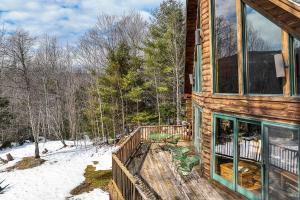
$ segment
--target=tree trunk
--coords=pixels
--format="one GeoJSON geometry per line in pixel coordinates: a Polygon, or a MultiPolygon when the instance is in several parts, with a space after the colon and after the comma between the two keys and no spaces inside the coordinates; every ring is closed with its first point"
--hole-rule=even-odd
{"type": "Polygon", "coordinates": [[[155,82],[156,96],[157,105],[158,119],[159,117],[158,122],[160,126],[161,124],[161,120],[160,107],[159,96],[158,87],[157,78],[155,75],[154,80],[155,82]]]}
{"type": "Polygon", "coordinates": [[[36,159],[40,158],[39,149],[38,137],[35,142],[35,157],[36,159]]]}

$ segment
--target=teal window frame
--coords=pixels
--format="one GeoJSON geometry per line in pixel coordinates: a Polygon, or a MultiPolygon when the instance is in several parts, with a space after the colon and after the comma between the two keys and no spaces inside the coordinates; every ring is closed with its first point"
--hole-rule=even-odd
{"type": "MultiPolygon", "coordinates": [[[[243,87],[244,91],[243,92],[244,94],[242,95],[253,96],[276,96],[280,97],[284,96],[284,85],[281,86],[283,87],[282,89],[283,93],[281,94],[264,94],[250,93],[249,90],[249,84],[248,63],[248,59],[247,52],[248,54],[247,47],[247,37],[248,39],[246,17],[247,15],[246,10],[246,6],[248,6],[255,10],[257,12],[264,16],[263,14],[262,14],[250,5],[245,2],[242,0],[241,1],[241,12],[242,18],[241,16],[242,22],[242,44],[243,64],[243,87]]],[[[272,22],[274,24],[277,26],[276,24],[272,22]]]]}
{"type": "MultiPolygon", "coordinates": [[[[194,146],[196,151],[199,153],[200,153],[202,149],[202,145],[200,140],[199,143],[200,143],[199,146],[199,152],[197,151],[195,143],[196,129],[197,126],[195,125],[199,125],[200,129],[199,131],[202,136],[203,116],[203,111],[202,107],[201,107],[195,103],[193,101],[193,113],[192,111],[193,117],[193,136],[192,134],[193,144],[194,146]],[[199,123],[200,117],[201,119],[201,124],[196,124],[199,123]],[[196,112],[198,112],[198,116],[197,114],[196,116],[196,112]],[[201,116],[199,116],[200,113],[201,116]]],[[[202,137],[201,135],[201,139],[202,137]]]]}
{"type": "Polygon", "coordinates": [[[202,59],[201,61],[202,55],[202,49],[201,45],[197,45],[195,49],[196,50],[196,54],[195,71],[195,87],[194,91],[197,93],[202,93],[202,59]]]}
{"type": "MultiPolygon", "coordinates": [[[[215,51],[215,0],[211,0],[211,8],[210,10],[211,14],[211,27],[210,25],[211,31],[211,40],[212,52],[211,61],[213,69],[213,77],[212,75],[213,81],[213,95],[217,95],[232,96],[239,96],[239,92],[235,93],[217,93],[216,90],[217,86],[215,85],[217,84],[216,80],[216,68],[215,51]]],[[[238,90],[240,90],[239,85],[238,86],[238,90]]],[[[238,32],[237,33],[238,35],[238,32]]]]}
{"type": "MultiPolygon", "coordinates": [[[[233,115],[229,115],[221,113],[213,113],[213,149],[212,170],[212,178],[230,189],[235,192],[237,192],[248,198],[252,200],[259,200],[263,198],[260,196],[258,196],[251,192],[245,189],[238,185],[238,180],[237,182],[238,176],[238,166],[238,154],[237,156],[238,148],[238,124],[239,122],[243,122],[255,124],[260,124],[262,123],[258,120],[253,118],[249,118],[241,117],[233,115]],[[216,120],[218,119],[223,119],[233,121],[234,130],[234,138],[233,145],[234,143],[233,154],[233,167],[234,165],[233,174],[233,181],[229,182],[219,175],[215,173],[215,155],[216,133],[216,120]]],[[[263,189],[262,191],[262,196],[263,194],[263,189]]]]}
{"type": "MultiPolygon", "coordinates": [[[[262,121],[262,128],[261,128],[263,136],[263,144],[262,153],[263,157],[261,158],[266,158],[268,157],[269,149],[268,144],[269,146],[268,136],[264,131],[265,126],[271,126],[275,127],[286,128],[294,130],[298,132],[298,150],[300,146],[300,125],[294,125],[281,123],[266,121],[262,121]]],[[[264,181],[262,185],[264,185],[263,190],[263,197],[264,199],[268,199],[268,188],[269,190],[268,184],[269,186],[268,180],[269,182],[268,176],[269,168],[268,163],[268,159],[262,159],[263,163],[263,181],[264,181]]],[[[298,199],[300,199],[300,154],[298,154],[298,199]]]]}
{"type": "MultiPolygon", "coordinates": [[[[194,92],[198,93],[202,93],[202,45],[196,45],[195,48],[195,62],[194,64],[195,68],[194,75],[195,81],[194,92]]],[[[197,30],[200,31],[201,31],[201,25],[199,9],[197,11],[197,30]]]]}
{"type": "MultiPolygon", "coordinates": [[[[268,199],[268,174],[267,176],[268,168],[268,163],[265,158],[267,158],[268,150],[268,139],[266,134],[264,131],[264,126],[274,126],[292,129],[297,130],[299,138],[298,143],[299,148],[300,146],[300,125],[296,125],[281,123],[273,122],[250,117],[243,117],[236,115],[230,115],[222,113],[213,113],[213,143],[211,167],[211,177],[218,182],[222,184],[233,191],[241,194],[249,199],[253,200],[268,199]],[[262,174],[261,181],[262,185],[261,196],[257,196],[253,193],[243,188],[237,184],[237,174],[238,174],[237,170],[238,154],[237,156],[238,124],[240,122],[244,122],[249,123],[256,124],[261,126],[261,131],[262,147],[261,152],[262,158],[261,165],[262,163],[261,174],[262,174]],[[231,120],[234,124],[234,134],[233,165],[234,163],[233,177],[234,177],[232,182],[227,181],[219,175],[215,173],[215,155],[216,133],[216,122],[217,118],[220,119],[231,120]]],[[[298,178],[298,194],[300,200],[300,173],[299,172],[298,178]]],[[[300,154],[298,154],[298,173],[300,170],[300,154]]]]}
{"type": "MultiPolygon", "coordinates": [[[[290,81],[290,92],[291,96],[298,97],[300,97],[300,93],[298,94],[297,95],[296,88],[296,77],[295,60],[294,44],[294,40],[297,39],[290,34],[289,35],[289,59],[290,67],[289,65],[290,81]]],[[[300,87],[299,85],[298,87],[300,87]]]]}

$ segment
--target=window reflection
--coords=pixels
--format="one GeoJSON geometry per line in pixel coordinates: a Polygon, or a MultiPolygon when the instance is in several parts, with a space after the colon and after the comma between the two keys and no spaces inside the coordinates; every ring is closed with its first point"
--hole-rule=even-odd
{"type": "Polygon", "coordinates": [[[295,61],[295,77],[296,83],[295,81],[296,85],[296,94],[299,95],[300,95],[300,40],[295,39],[294,45],[295,57],[294,55],[295,61]]]}
{"type": "Polygon", "coordinates": [[[261,150],[262,146],[261,139],[261,124],[255,124],[243,122],[238,122],[238,156],[239,154],[238,161],[238,184],[245,189],[254,193],[258,196],[261,194],[261,190],[262,186],[261,181],[261,150]]]}
{"type": "Polygon", "coordinates": [[[269,199],[298,199],[298,174],[299,176],[298,167],[298,135],[297,131],[286,128],[283,128],[271,126],[267,126],[265,129],[265,133],[268,133],[269,145],[269,156],[268,154],[269,169],[268,173],[269,179],[269,199]]]}
{"type": "Polygon", "coordinates": [[[238,72],[237,49],[237,30],[236,7],[236,0],[215,0],[215,44],[216,74],[216,93],[238,93],[238,72]]]}
{"type": "Polygon", "coordinates": [[[234,129],[233,127],[234,125],[233,121],[229,120],[221,119],[217,118],[216,123],[216,129],[215,138],[216,136],[215,149],[216,153],[215,158],[215,173],[221,176],[228,181],[232,182],[234,173],[233,172],[233,151],[234,133],[234,129]]]}
{"type": "Polygon", "coordinates": [[[281,29],[249,6],[246,6],[246,16],[247,38],[248,60],[248,85],[249,93],[256,94],[283,94],[283,89],[282,78],[277,78],[276,67],[278,71],[283,69],[279,66],[275,66],[275,60],[274,56],[277,54],[282,54],[282,34],[281,29]]]}

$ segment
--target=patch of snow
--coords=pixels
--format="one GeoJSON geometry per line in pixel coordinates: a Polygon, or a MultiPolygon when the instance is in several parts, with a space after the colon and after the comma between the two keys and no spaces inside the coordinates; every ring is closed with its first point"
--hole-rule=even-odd
{"type": "MultiPolygon", "coordinates": [[[[51,141],[40,145],[40,153],[46,148],[50,151],[46,154],[41,154],[41,158],[47,161],[42,165],[31,169],[23,170],[15,170],[11,172],[4,172],[0,173],[0,180],[5,179],[7,180],[5,182],[11,186],[4,194],[0,195],[0,200],[10,200],[14,199],[31,200],[65,200],[65,198],[71,196],[69,192],[84,181],[84,172],[87,165],[92,165],[94,160],[100,162],[96,166],[97,170],[102,169],[102,170],[111,169],[112,163],[111,159],[112,149],[111,147],[101,147],[96,153],[96,148],[92,146],[91,142],[87,142],[85,147],[84,143],[76,147],[68,147],[61,149],[62,145],[59,141],[51,141]]],[[[25,144],[25,145],[2,151],[0,151],[0,157],[5,158],[6,153],[10,153],[13,156],[15,160],[5,165],[0,166],[0,171],[2,171],[8,167],[13,165],[24,157],[33,156],[34,154],[34,144],[25,144]]],[[[74,197],[74,198],[85,199],[108,199],[108,193],[96,189],[95,191],[74,197]]],[[[67,145],[73,145],[73,141],[66,141],[67,145]]]]}
{"type": "Polygon", "coordinates": [[[108,193],[105,192],[99,189],[96,189],[90,192],[81,194],[74,197],[69,198],[69,200],[109,200],[109,198],[108,193]]]}

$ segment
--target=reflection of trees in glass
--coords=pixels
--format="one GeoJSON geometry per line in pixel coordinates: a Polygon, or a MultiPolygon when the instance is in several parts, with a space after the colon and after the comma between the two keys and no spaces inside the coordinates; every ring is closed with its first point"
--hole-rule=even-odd
{"type": "Polygon", "coordinates": [[[220,17],[216,17],[215,24],[215,33],[217,49],[216,50],[216,54],[218,59],[234,55],[237,53],[237,36],[236,25],[236,21],[231,21],[224,16],[218,16],[220,17]]]}
{"type": "Polygon", "coordinates": [[[257,30],[253,27],[252,23],[248,21],[247,26],[247,37],[248,43],[247,43],[249,52],[250,51],[266,51],[270,49],[270,44],[269,46],[268,41],[265,41],[261,36],[262,34],[263,33],[258,30],[257,30]]]}
{"type": "Polygon", "coordinates": [[[216,62],[217,84],[216,93],[238,93],[238,73],[237,50],[237,28],[235,13],[234,15],[222,16],[224,15],[216,16],[215,21],[215,52],[216,62]]]}
{"type": "Polygon", "coordinates": [[[276,72],[276,68],[275,64],[274,55],[282,53],[282,38],[281,29],[262,15],[250,7],[246,5],[246,11],[247,43],[248,57],[247,61],[248,67],[248,87],[249,93],[254,94],[283,94],[283,85],[282,78],[277,78],[276,72]],[[269,30],[272,30],[272,36],[269,36],[270,32],[269,30]]]}

